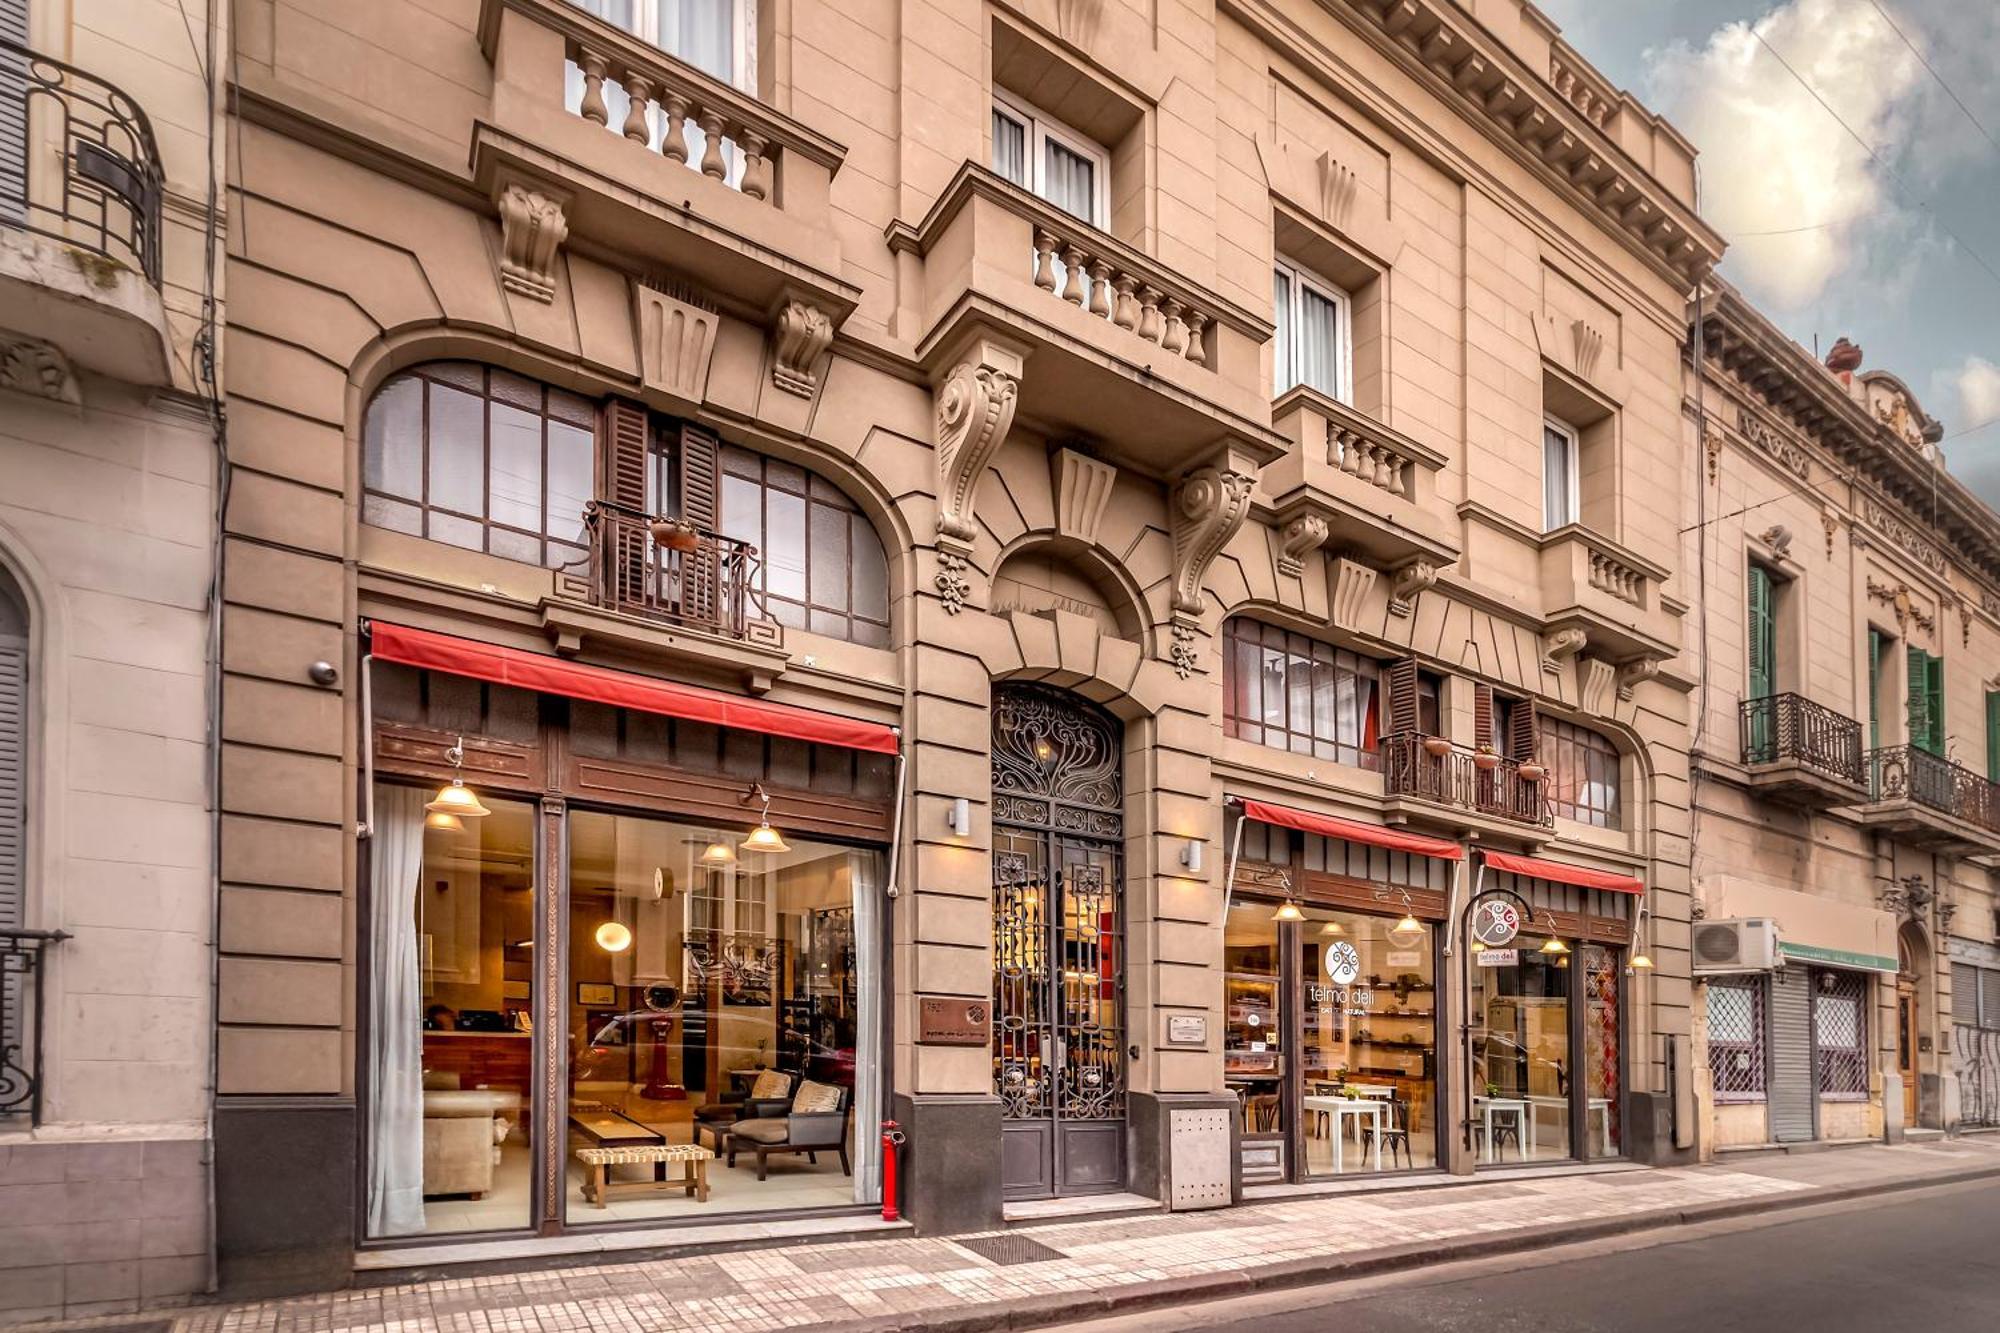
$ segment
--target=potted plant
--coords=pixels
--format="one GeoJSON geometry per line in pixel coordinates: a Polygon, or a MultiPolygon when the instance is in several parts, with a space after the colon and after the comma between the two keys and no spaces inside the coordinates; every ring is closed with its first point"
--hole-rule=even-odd
{"type": "Polygon", "coordinates": [[[649,521],[648,528],[653,540],[664,548],[683,553],[693,552],[698,548],[700,541],[700,530],[692,523],[684,519],[670,518],[656,518],[649,521]]]}
{"type": "Polygon", "coordinates": [[[1522,779],[1529,782],[1538,782],[1546,776],[1546,767],[1531,759],[1520,764],[1517,771],[1522,779]]]}
{"type": "Polygon", "coordinates": [[[1498,1098],[1500,1094],[1500,1090],[1498,1084],[1492,1081],[1487,1081],[1484,1088],[1485,1096],[1490,1099],[1498,1098]]]}
{"type": "Polygon", "coordinates": [[[1452,747],[1449,739],[1442,736],[1425,736],[1422,741],[1422,746],[1426,753],[1435,758],[1441,758],[1448,754],[1452,747]]]}
{"type": "Polygon", "coordinates": [[[1494,746],[1482,743],[1476,747],[1473,758],[1474,767],[1481,771],[1490,771],[1496,768],[1501,760],[1494,746]]]}

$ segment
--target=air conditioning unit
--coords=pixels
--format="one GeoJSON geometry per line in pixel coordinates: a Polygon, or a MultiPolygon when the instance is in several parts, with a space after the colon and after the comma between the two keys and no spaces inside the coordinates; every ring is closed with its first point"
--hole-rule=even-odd
{"type": "Polygon", "coordinates": [[[1692,971],[1696,975],[1775,970],[1782,965],[1777,923],[1767,917],[1698,921],[1692,929],[1692,971]]]}

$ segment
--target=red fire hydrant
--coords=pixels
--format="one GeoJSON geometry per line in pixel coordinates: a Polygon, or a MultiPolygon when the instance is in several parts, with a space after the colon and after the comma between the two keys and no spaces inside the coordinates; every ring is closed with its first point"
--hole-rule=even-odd
{"type": "Polygon", "coordinates": [[[907,1141],[906,1136],[895,1121],[887,1120],[882,1123],[883,1196],[882,1218],[886,1223],[900,1220],[898,1205],[898,1158],[900,1146],[907,1141]]]}

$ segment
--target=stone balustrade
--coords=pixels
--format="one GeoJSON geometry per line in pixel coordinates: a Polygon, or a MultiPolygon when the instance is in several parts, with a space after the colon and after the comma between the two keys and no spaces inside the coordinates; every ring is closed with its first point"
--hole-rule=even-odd
{"type": "Polygon", "coordinates": [[[1648,575],[1602,548],[1592,547],[1589,551],[1589,582],[1591,587],[1636,606],[1644,606],[1648,575]]]}
{"type": "Polygon", "coordinates": [[[746,114],[738,99],[720,97],[690,70],[668,56],[650,59],[572,39],[568,56],[582,73],[583,89],[578,114],[639,144],[656,148],[667,158],[700,170],[704,175],[735,185],[747,197],[765,201],[773,198],[776,143],[765,118],[746,114]],[[615,85],[625,94],[623,113],[614,124],[607,84],[615,85]],[[741,159],[740,173],[734,173],[724,144],[733,144],[741,159]],[[664,127],[656,136],[654,107],[664,127]]]}
{"type": "Polygon", "coordinates": [[[1034,282],[1038,287],[1196,365],[1208,366],[1207,331],[1214,317],[1184,295],[1162,287],[1149,264],[1143,266],[1120,258],[1124,248],[1081,221],[1062,227],[1039,222],[1034,229],[1034,282]]]}
{"type": "Polygon", "coordinates": [[[1362,431],[1334,425],[1329,431],[1330,461],[1344,473],[1398,498],[1413,498],[1413,459],[1385,442],[1362,431]]]}
{"type": "Polygon", "coordinates": [[[1573,54],[1558,47],[1551,50],[1549,79],[1551,86],[1597,128],[1608,130],[1618,108],[1619,100],[1615,90],[1599,76],[1585,67],[1573,54]]]}

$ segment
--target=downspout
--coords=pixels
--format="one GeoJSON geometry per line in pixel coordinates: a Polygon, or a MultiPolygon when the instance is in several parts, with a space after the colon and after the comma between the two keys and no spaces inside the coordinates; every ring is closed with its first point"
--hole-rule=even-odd
{"type": "Polygon", "coordinates": [[[895,728],[898,740],[895,787],[895,802],[892,814],[891,842],[885,888],[885,898],[893,900],[899,895],[898,875],[900,867],[901,835],[903,824],[905,800],[906,749],[902,742],[900,728],[895,728]]]}

